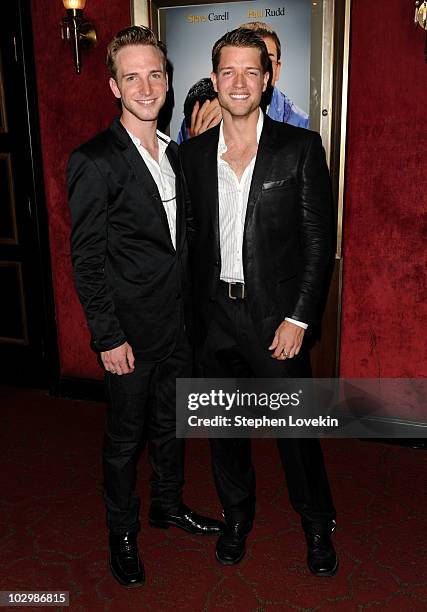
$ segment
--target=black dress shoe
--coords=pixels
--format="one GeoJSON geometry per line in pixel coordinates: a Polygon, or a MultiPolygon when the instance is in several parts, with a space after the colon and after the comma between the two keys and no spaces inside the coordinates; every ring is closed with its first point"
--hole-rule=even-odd
{"type": "Polygon", "coordinates": [[[225,526],[221,521],[200,515],[193,511],[182,503],[178,510],[167,513],[153,507],[149,511],[149,524],[154,527],[165,529],[174,526],[182,529],[194,535],[219,535],[223,530],[225,526]]]}
{"type": "Polygon", "coordinates": [[[145,576],[144,567],[138,553],[137,540],[137,534],[129,532],[122,535],[115,535],[110,533],[109,541],[110,553],[109,563],[112,574],[118,581],[121,584],[128,587],[135,587],[143,585],[145,581],[145,576]]]}
{"type": "Polygon", "coordinates": [[[338,559],[333,545],[331,539],[331,527],[327,524],[312,524],[304,528],[308,548],[307,555],[307,563],[310,570],[315,576],[332,576],[336,574],[338,567],[338,559]]]}
{"type": "Polygon", "coordinates": [[[252,526],[251,523],[245,522],[237,522],[233,523],[227,523],[225,531],[222,533],[217,542],[215,555],[217,560],[224,565],[232,565],[236,564],[242,560],[245,554],[245,544],[247,536],[250,531],[252,526]]]}

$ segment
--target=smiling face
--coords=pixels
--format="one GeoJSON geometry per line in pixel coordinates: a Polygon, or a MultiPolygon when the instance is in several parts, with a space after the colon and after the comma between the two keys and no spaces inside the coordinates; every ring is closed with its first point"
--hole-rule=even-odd
{"type": "Polygon", "coordinates": [[[115,78],[110,78],[110,87],[116,98],[121,99],[122,105],[122,122],[130,131],[141,122],[155,122],[165,101],[168,85],[164,56],[160,50],[151,45],[127,45],[119,50],[115,59],[116,74],[115,78]]]}
{"type": "Polygon", "coordinates": [[[222,109],[229,112],[232,116],[239,117],[248,116],[258,109],[263,91],[267,88],[269,72],[263,73],[259,49],[254,47],[224,46],[221,50],[217,71],[211,74],[213,85],[218,94],[218,99],[222,109]]]}

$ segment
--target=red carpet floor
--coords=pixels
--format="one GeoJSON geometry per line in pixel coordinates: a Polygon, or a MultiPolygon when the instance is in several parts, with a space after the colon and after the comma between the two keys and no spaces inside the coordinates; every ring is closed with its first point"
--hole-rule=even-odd
{"type": "MultiPolygon", "coordinates": [[[[238,566],[223,568],[214,558],[214,539],[188,536],[176,529],[158,530],[147,526],[149,471],[146,456],[141,461],[139,488],[143,499],[141,549],[147,572],[147,584],[140,589],[128,590],[120,586],[110,575],[107,565],[107,537],[101,493],[100,450],[105,408],[103,404],[54,399],[39,391],[0,390],[1,497],[0,504],[0,590],[69,590],[72,611],[230,611],[243,612],[384,610],[427,611],[427,506],[426,501],[427,451],[356,440],[328,440],[323,444],[338,513],[338,527],[334,539],[340,558],[340,571],[334,578],[318,578],[310,576],[305,563],[305,546],[297,517],[290,507],[275,444],[270,440],[254,441],[254,460],[257,470],[257,516],[245,559],[238,566]]],[[[207,441],[189,441],[187,451],[185,501],[199,511],[218,516],[220,510],[211,478],[207,441]]]]}

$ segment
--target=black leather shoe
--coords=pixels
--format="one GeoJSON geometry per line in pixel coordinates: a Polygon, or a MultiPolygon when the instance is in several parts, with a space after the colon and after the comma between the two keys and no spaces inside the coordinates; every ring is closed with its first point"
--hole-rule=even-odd
{"type": "Polygon", "coordinates": [[[311,573],[317,576],[332,576],[336,574],[338,567],[338,560],[331,538],[331,534],[332,528],[327,524],[313,524],[305,526],[304,530],[308,548],[307,553],[307,563],[311,573]]]}
{"type": "Polygon", "coordinates": [[[239,563],[243,558],[245,554],[245,544],[247,536],[251,529],[252,525],[247,522],[236,522],[234,523],[227,523],[225,531],[222,533],[217,542],[215,555],[217,560],[224,565],[233,565],[239,563]]]}
{"type": "Polygon", "coordinates": [[[144,567],[138,553],[137,540],[137,534],[129,532],[122,535],[115,535],[110,533],[109,541],[110,553],[109,563],[112,574],[117,579],[119,583],[127,587],[135,587],[143,585],[145,581],[145,576],[144,567]]]}
{"type": "Polygon", "coordinates": [[[165,529],[174,526],[182,529],[194,535],[219,535],[225,527],[222,522],[211,518],[199,515],[183,504],[176,511],[167,513],[152,507],[149,513],[149,524],[154,527],[165,529]]]}

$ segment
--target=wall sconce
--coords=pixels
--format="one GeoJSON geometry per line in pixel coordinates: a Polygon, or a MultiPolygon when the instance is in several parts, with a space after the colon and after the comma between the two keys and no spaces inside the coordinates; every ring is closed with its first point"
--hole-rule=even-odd
{"type": "Polygon", "coordinates": [[[420,27],[426,30],[426,39],[424,52],[425,56],[425,60],[427,63],[427,0],[422,1],[418,0],[415,3],[416,6],[415,11],[415,15],[414,22],[416,27],[420,27]]]}
{"type": "Polygon", "coordinates": [[[83,15],[83,10],[86,4],[86,0],[63,0],[63,4],[67,11],[67,15],[61,20],[61,31],[62,39],[71,42],[73,47],[74,62],[77,75],[81,73],[81,47],[91,47],[95,45],[97,41],[97,35],[94,27],[83,15]]]}

